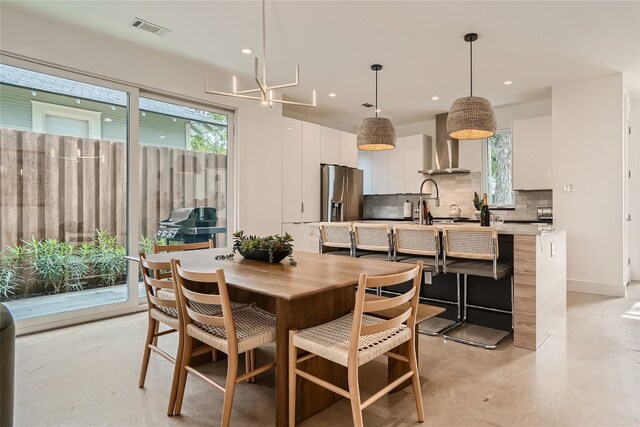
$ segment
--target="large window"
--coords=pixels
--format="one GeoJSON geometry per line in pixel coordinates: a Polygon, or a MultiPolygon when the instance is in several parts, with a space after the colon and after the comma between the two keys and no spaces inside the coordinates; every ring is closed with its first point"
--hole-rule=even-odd
{"type": "Polygon", "coordinates": [[[485,149],[486,159],[484,170],[484,178],[485,186],[488,197],[488,202],[491,207],[514,207],[514,199],[512,179],[512,153],[511,130],[498,130],[493,137],[486,139],[485,149]]]}
{"type": "Polygon", "coordinates": [[[16,319],[32,318],[130,300],[127,285],[127,264],[124,257],[127,253],[128,128],[126,119],[128,112],[129,92],[7,65],[0,64],[0,227],[0,301],[6,302],[16,319]]]}
{"type": "Polygon", "coordinates": [[[233,123],[233,113],[158,95],[140,96],[137,88],[4,57],[13,65],[0,64],[0,301],[7,304],[18,322],[18,332],[27,332],[140,309],[137,263],[128,263],[124,257],[152,248],[153,242],[174,243],[213,240],[217,246],[226,246],[230,204],[228,163],[230,132],[229,123],[233,123]],[[172,234],[164,222],[170,218],[179,229],[172,234]]]}
{"type": "Polygon", "coordinates": [[[227,206],[227,160],[228,116],[223,113],[175,102],[167,102],[151,98],[140,97],[140,163],[141,167],[140,196],[140,233],[147,249],[155,239],[164,244],[191,243],[213,240],[217,246],[226,246],[227,206]]]}

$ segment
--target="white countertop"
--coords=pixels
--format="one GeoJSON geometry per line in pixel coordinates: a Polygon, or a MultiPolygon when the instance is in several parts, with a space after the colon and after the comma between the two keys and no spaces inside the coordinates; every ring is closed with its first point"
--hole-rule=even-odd
{"type": "MultiPolygon", "coordinates": [[[[558,230],[551,224],[533,224],[511,223],[504,223],[499,225],[494,225],[498,232],[498,234],[509,235],[542,235],[551,233],[558,230]]],[[[434,226],[439,227],[452,227],[461,226],[482,228],[479,223],[461,222],[456,223],[434,223],[434,226]]],[[[413,221],[395,221],[373,220],[364,220],[362,221],[355,221],[353,222],[373,223],[388,224],[392,227],[397,224],[414,224],[413,221]]]]}

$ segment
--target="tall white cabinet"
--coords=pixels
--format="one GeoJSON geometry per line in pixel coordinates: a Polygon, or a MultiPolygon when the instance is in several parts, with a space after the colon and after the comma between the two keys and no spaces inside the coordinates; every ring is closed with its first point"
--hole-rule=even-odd
{"type": "Polygon", "coordinates": [[[518,190],[529,190],[552,189],[551,161],[552,143],[552,127],[551,116],[545,116],[528,119],[513,121],[512,126],[513,162],[513,189],[518,190]]]}
{"type": "Polygon", "coordinates": [[[358,156],[356,144],[356,135],[283,116],[282,173],[282,232],[293,235],[295,250],[318,252],[318,223],[321,218],[320,194],[321,180],[321,163],[335,164],[353,167],[358,167],[358,156]]]}

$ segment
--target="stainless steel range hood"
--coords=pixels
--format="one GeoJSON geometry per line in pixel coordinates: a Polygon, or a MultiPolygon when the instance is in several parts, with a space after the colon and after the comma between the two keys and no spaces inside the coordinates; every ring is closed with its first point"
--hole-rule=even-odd
{"type": "Polygon", "coordinates": [[[435,165],[424,165],[424,169],[418,172],[431,175],[461,173],[470,173],[470,170],[459,167],[459,140],[452,138],[448,135],[446,125],[448,113],[436,114],[436,120],[435,165]]]}

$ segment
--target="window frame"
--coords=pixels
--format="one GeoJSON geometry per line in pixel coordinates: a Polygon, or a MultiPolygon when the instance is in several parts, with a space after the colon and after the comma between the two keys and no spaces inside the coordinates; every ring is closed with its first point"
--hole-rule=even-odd
{"type": "MultiPolygon", "coordinates": [[[[481,160],[482,164],[481,173],[481,182],[482,192],[489,194],[489,174],[490,170],[489,161],[490,161],[488,153],[489,145],[488,138],[484,138],[481,143],[482,147],[481,160]]],[[[515,192],[513,188],[513,133],[511,127],[506,127],[504,128],[500,128],[496,130],[495,134],[502,133],[509,133],[511,136],[511,156],[512,160],[511,165],[512,186],[511,190],[513,203],[509,205],[497,205],[489,203],[489,208],[492,210],[513,210],[516,208],[515,201],[515,192]]]]}
{"type": "Polygon", "coordinates": [[[96,139],[101,139],[101,125],[102,113],[94,111],[78,108],[48,103],[46,102],[31,100],[32,108],[32,131],[46,133],[46,115],[75,119],[88,122],[88,133],[87,138],[96,139]]]}
{"type": "MultiPolygon", "coordinates": [[[[227,115],[227,230],[227,247],[230,241],[232,233],[239,221],[238,200],[239,181],[238,144],[235,133],[238,117],[238,109],[231,107],[225,107],[201,100],[167,92],[163,92],[142,86],[103,77],[62,66],[6,53],[0,53],[0,63],[33,71],[123,91],[128,94],[127,133],[127,225],[126,247],[129,255],[138,253],[140,207],[138,203],[140,199],[140,160],[139,121],[140,112],[139,101],[141,95],[167,102],[172,102],[216,112],[227,115]]],[[[19,320],[16,321],[16,333],[20,335],[78,324],[146,310],[146,299],[144,294],[140,292],[138,280],[139,274],[139,264],[129,260],[127,270],[127,285],[128,295],[125,301],[19,320]]]]}

